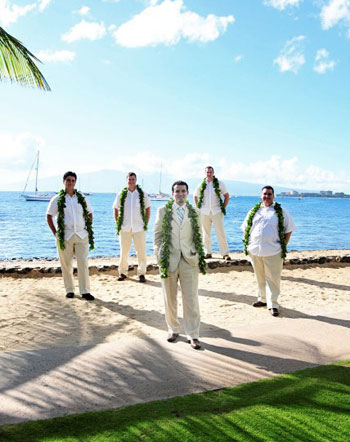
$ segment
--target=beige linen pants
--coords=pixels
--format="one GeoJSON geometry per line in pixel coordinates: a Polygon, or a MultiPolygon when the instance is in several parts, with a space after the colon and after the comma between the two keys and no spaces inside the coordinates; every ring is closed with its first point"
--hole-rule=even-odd
{"type": "Polygon", "coordinates": [[[173,272],[168,272],[168,277],[161,280],[165,306],[165,317],[169,333],[179,333],[180,324],[177,315],[177,301],[178,279],[180,283],[182,293],[183,315],[184,328],[188,339],[199,339],[200,318],[198,296],[198,267],[194,267],[190,265],[181,256],[177,269],[173,272]]]}
{"type": "Polygon", "coordinates": [[[119,239],[120,243],[120,252],[119,273],[119,277],[121,274],[128,275],[128,259],[132,238],[134,242],[134,247],[137,254],[138,264],[137,274],[138,276],[147,274],[146,273],[147,260],[146,255],[146,238],[145,231],[143,230],[139,232],[125,231],[121,231],[119,239]]]}
{"type": "Polygon", "coordinates": [[[203,240],[206,253],[211,254],[212,252],[211,228],[213,222],[217,238],[219,244],[220,252],[223,256],[229,254],[228,245],[225,234],[224,223],[224,215],[220,212],[215,215],[211,213],[208,215],[201,214],[200,219],[203,235],[203,240]]]}
{"type": "Polygon", "coordinates": [[[73,257],[76,257],[78,273],[79,291],[81,295],[86,293],[90,293],[89,271],[88,264],[88,254],[89,248],[88,237],[81,239],[78,235],[74,235],[69,241],[65,241],[65,249],[61,250],[57,245],[62,272],[66,293],[75,293],[73,274],[73,257]]]}
{"type": "Polygon", "coordinates": [[[275,255],[263,257],[256,256],[249,253],[249,255],[255,274],[258,285],[258,300],[267,303],[267,308],[278,308],[277,300],[280,293],[280,286],[281,274],[283,266],[283,260],[281,257],[281,253],[275,255]]]}

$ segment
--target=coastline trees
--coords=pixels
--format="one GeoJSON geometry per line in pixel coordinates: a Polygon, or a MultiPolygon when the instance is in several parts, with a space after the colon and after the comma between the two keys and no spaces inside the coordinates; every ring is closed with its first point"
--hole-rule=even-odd
{"type": "Polygon", "coordinates": [[[40,61],[37,57],[28,50],[19,40],[7,33],[4,29],[0,27],[0,81],[8,79],[12,82],[17,82],[24,86],[35,87],[45,91],[49,91],[51,90],[49,85],[36,65],[34,61],[40,61]]]}

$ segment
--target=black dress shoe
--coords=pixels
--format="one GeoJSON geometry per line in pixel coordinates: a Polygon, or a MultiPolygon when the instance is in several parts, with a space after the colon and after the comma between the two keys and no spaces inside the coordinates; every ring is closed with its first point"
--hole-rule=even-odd
{"type": "Polygon", "coordinates": [[[267,303],[260,301],[256,301],[258,302],[255,302],[251,305],[254,307],[266,307],[267,305],[267,303]]]}
{"type": "Polygon", "coordinates": [[[223,259],[227,261],[231,261],[231,257],[227,254],[223,256],[223,259]]]}
{"type": "Polygon", "coordinates": [[[121,274],[118,278],[117,280],[120,281],[122,281],[128,278],[127,277],[125,274],[121,274]]]}
{"type": "Polygon", "coordinates": [[[198,339],[192,339],[187,341],[191,346],[193,349],[197,350],[201,349],[201,347],[200,343],[198,339]]]}
{"type": "Polygon", "coordinates": [[[175,342],[177,339],[179,335],[178,333],[169,333],[167,339],[168,342],[175,342]]]}
{"type": "Polygon", "coordinates": [[[70,292],[66,294],[66,297],[69,298],[74,298],[75,294],[72,292],[70,292]]]}
{"type": "Polygon", "coordinates": [[[144,283],[146,282],[146,279],[144,275],[140,275],[139,278],[139,282],[144,283]]]}
{"type": "Polygon", "coordinates": [[[277,308],[271,308],[268,310],[272,313],[270,314],[275,317],[279,316],[279,312],[277,308]]]}
{"type": "Polygon", "coordinates": [[[211,259],[212,258],[212,254],[207,253],[205,256],[205,259],[211,259]]]}
{"type": "Polygon", "coordinates": [[[88,301],[91,301],[95,299],[94,296],[89,293],[86,293],[82,295],[82,298],[88,301]]]}

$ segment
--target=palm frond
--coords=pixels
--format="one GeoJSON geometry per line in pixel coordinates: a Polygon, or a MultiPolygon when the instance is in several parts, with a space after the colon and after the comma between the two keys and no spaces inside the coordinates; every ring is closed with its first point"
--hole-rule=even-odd
{"type": "Polygon", "coordinates": [[[51,90],[47,82],[33,60],[40,62],[40,60],[33,54],[18,40],[9,34],[2,28],[0,26],[0,81],[6,79],[17,82],[25,86],[34,87],[47,91],[51,90]]]}

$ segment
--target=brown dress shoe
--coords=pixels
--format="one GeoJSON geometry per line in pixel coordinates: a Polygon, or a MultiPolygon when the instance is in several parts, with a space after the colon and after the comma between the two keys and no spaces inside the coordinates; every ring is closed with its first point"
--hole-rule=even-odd
{"type": "Polygon", "coordinates": [[[144,283],[146,282],[146,279],[144,275],[140,275],[139,278],[139,282],[144,283]]]}
{"type": "Polygon", "coordinates": [[[251,305],[254,307],[266,307],[267,305],[267,303],[260,301],[256,301],[258,302],[255,302],[251,305]]]}
{"type": "Polygon", "coordinates": [[[190,342],[191,347],[196,350],[197,350],[201,349],[201,345],[198,339],[192,339],[187,341],[189,344],[190,342]]]}
{"type": "Polygon", "coordinates": [[[117,280],[120,281],[122,281],[128,278],[127,277],[125,274],[121,274],[118,278],[117,280]]]}
{"type": "Polygon", "coordinates": [[[175,342],[177,339],[179,335],[178,333],[169,333],[167,339],[168,342],[175,342]]]}
{"type": "Polygon", "coordinates": [[[205,259],[211,259],[212,258],[212,254],[208,254],[208,252],[205,256],[205,259]]]}
{"type": "Polygon", "coordinates": [[[231,261],[231,257],[230,256],[226,254],[226,255],[223,256],[223,259],[227,261],[231,261]]]}

